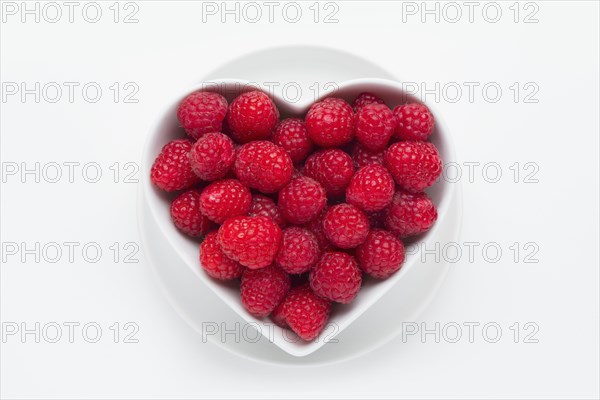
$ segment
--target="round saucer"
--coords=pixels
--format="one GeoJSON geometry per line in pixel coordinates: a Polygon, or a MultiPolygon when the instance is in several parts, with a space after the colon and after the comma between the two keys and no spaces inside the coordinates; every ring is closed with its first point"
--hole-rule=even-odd
{"type": "MultiPolygon", "coordinates": [[[[170,302],[181,317],[202,335],[201,340],[217,344],[227,350],[244,357],[264,362],[299,365],[331,363],[358,356],[366,353],[386,343],[401,332],[403,321],[414,321],[433,297],[443,281],[448,269],[448,264],[432,263],[421,263],[417,268],[413,268],[385,295],[349,327],[317,351],[304,357],[296,357],[286,353],[264,338],[246,329],[248,324],[236,314],[211,291],[198,286],[197,278],[187,266],[172,262],[168,245],[157,236],[160,230],[151,214],[144,192],[140,189],[138,221],[144,250],[162,288],[170,302]],[[381,315],[394,315],[398,318],[381,318],[381,315]]],[[[315,47],[287,47],[259,51],[231,61],[206,76],[203,82],[222,77],[239,77],[269,88],[290,102],[320,97],[324,91],[335,90],[337,83],[366,77],[374,78],[395,79],[393,75],[374,64],[359,57],[334,50],[315,47]]],[[[442,234],[435,239],[446,242],[457,240],[460,228],[462,205],[459,190],[454,190],[449,201],[448,217],[443,221],[447,229],[437,229],[442,234]]]]}

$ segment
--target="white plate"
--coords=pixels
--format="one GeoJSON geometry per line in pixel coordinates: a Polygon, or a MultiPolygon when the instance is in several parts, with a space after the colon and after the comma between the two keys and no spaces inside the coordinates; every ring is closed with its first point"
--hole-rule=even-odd
{"type": "MultiPolygon", "coordinates": [[[[284,335],[279,329],[251,318],[240,306],[235,289],[215,285],[200,272],[197,260],[197,245],[181,235],[173,235],[173,228],[168,218],[168,207],[156,202],[158,194],[149,187],[148,179],[143,179],[139,219],[144,247],[164,289],[179,314],[207,340],[218,344],[238,354],[264,361],[303,363],[330,362],[363,353],[387,341],[401,331],[402,321],[412,321],[429,301],[446,274],[447,265],[421,263],[418,253],[408,257],[407,262],[401,271],[390,279],[364,288],[352,307],[342,308],[332,319],[333,323],[316,342],[305,344],[284,335]],[[274,345],[255,332],[255,327],[272,341],[274,345]],[[381,315],[395,315],[394,320],[381,315]],[[306,356],[300,359],[289,355],[306,356]]],[[[366,78],[394,78],[389,74],[369,62],[351,55],[326,49],[302,47],[269,50],[255,53],[232,62],[209,75],[203,82],[221,77],[239,78],[270,90],[276,98],[284,98],[289,104],[288,111],[300,111],[328,91],[339,90],[338,95],[354,96],[362,90],[372,90],[395,103],[400,85],[396,82],[366,78]]],[[[440,181],[432,193],[440,212],[440,219],[424,239],[445,243],[456,239],[461,220],[459,199],[454,187],[440,181]]],[[[434,132],[433,139],[446,161],[453,160],[452,146],[447,140],[448,134],[434,108],[438,123],[445,135],[444,141],[434,132]]],[[[143,168],[148,171],[153,158],[168,138],[162,137],[158,141],[153,137],[146,147],[143,168]]],[[[175,116],[172,103],[167,115],[174,114],[158,125],[157,132],[165,132],[164,123],[170,127],[175,116]]],[[[232,88],[230,78],[227,87],[232,88]]]]}

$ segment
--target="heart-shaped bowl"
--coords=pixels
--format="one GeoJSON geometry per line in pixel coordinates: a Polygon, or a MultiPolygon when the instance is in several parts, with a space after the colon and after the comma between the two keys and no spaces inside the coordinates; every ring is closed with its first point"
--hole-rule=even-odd
{"type": "MultiPolygon", "coordinates": [[[[151,130],[143,152],[142,169],[142,190],[144,205],[149,211],[143,217],[153,219],[143,224],[154,231],[144,233],[152,239],[150,245],[160,247],[161,253],[160,268],[171,268],[174,274],[183,263],[196,279],[197,291],[213,291],[213,301],[222,301],[250,327],[257,330],[272,343],[292,356],[305,356],[314,352],[333,339],[362,315],[405,276],[410,269],[419,267],[422,262],[419,245],[416,251],[408,253],[403,267],[388,279],[382,281],[366,278],[358,295],[350,305],[334,305],[327,327],[318,338],[310,342],[304,342],[288,331],[273,324],[268,318],[258,319],[250,315],[242,306],[238,285],[234,283],[217,281],[211,278],[203,271],[199,262],[199,244],[176,229],[170,218],[169,205],[174,196],[158,189],[150,182],[150,169],[162,146],[173,139],[185,137],[185,133],[179,125],[176,115],[177,106],[186,95],[197,90],[219,92],[230,101],[242,92],[259,89],[269,94],[279,109],[282,118],[304,116],[312,103],[326,97],[339,97],[351,102],[361,92],[372,92],[381,97],[389,107],[410,102],[420,102],[417,98],[405,93],[400,82],[384,79],[373,78],[352,80],[340,83],[317,99],[302,103],[289,103],[256,84],[238,79],[220,79],[201,83],[185,90],[168,104],[151,130]]],[[[431,230],[413,239],[419,242],[433,243],[447,236],[447,232],[454,229],[453,222],[445,223],[451,210],[449,205],[455,186],[440,179],[427,191],[438,209],[438,218],[431,230]]],[[[442,120],[434,108],[429,105],[436,119],[436,126],[429,140],[437,147],[444,163],[455,161],[452,144],[442,120]]],[[[209,321],[212,327],[220,321],[209,321]]],[[[223,320],[228,320],[230,316],[223,316],[223,320]]],[[[247,327],[237,327],[243,331],[247,327]]],[[[381,318],[391,318],[387,315],[381,318]]]]}

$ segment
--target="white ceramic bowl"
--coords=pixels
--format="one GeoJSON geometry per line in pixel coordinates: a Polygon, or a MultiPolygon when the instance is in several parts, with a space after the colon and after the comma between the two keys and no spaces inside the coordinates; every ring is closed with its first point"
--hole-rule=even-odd
{"type": "MultiPolygon", "coordinates": [[[[143,222],[143,229],[151,229],[151,232],[144,232],[154,246],[160,247],[159,260],[153,260],[161,265],[161,269],[170,271],[174,281],[180,278],[186,280],[185,284],[190,285],[189,276],[193,279],[198,291],[212,291],[232,312],[237,314],[251,327],[257,330],[272,343],[287,353],[296,356],[305,356],[314,352],[333,339],[373,306],[383,296],[402,280],[411,268],[418,268],[422,263],[420,252],[408,255],[402,269],[388,279],[381,281],[367,278],[353,304],[334,307],[328,327],[320,337],[311,342],[303,342],[287,331],[276,326],[267,319],[257,319],[246,312],[241,303],[237,284],[215,281],[206,275],[199,264],[197,241],[191,240],[176,229],[170,219],[169,206],[172,196],[157,189],[150,183],[149,172],[152,164],[163,145],[173,139],[186,137],[176,118],[176,110],[180,101],[191,92],[201,89],[219,92],[230,101],[242,91],[253,90],[257,87],[239,79],[219,79],[194,86],[184,91],[168,105],[149,134],[149,138],[143,151],[142,172],[142,200],[147,211],[140,218],[152,220],[143,222]],[[188,269],[184,278],[182,268],[188,269]]],[[[420,101],[403,92],[400,82],[384,79],[359,79],[340,83],[334,91],[324,93],[320,98],[331,96],[343,98],[350,102],[360,93],[367,91],[377,94],[391,107],[408,102],[420,101]]],[[[456,218],[450,215],[455,186],[441,180],[427,191],[438,208],[438,220],[431,230],[415,239],[433,243],[454,235],[456,231],[456,218]]],[[[455,157],[451,142],[440,115],[429,105],[436,118],[436,127],[430,139],[437,147],[445,164],[454,161],[455,157]]],[[[275,95],[273,99],[281,113],[282,118],[293,116],[303,117],[312,103],[300,103],[290,104],[275,95]]],[[[223,315],[223,321],[229,320],[231,316],[223,315]]],[[[211,320],[210,327],[220,322],[211,320]]]]}

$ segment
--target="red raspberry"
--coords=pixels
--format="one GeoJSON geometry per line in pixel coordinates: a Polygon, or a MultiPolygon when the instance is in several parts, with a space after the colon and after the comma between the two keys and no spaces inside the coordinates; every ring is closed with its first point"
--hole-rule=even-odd
{"type": "Polygon", "coordinates": [[[251,205],[249,210],[247,214],[249,216],[264,216],[272,218],[276,224],[277,223],[281,227],[285,226],[285,222],[278,207],[272,199],[266,196],[257,194],[253,196],[251,205]]]}
{"type": "Polygon", "coordinates": [[[294,226],[283,230],[283,237],[279,252],[276,258],[276,264],[282,268],[286,272],[292,274],[300,274],[306,272],[317,262],[319,255],[319,245],[315,235],[308,230],[303,228],[294,226]]]}
{"type": "Polygon", "coordinates": [[[223,179],[225,180],[216,181],[205,187],[200,196],[200,211],[212,221],[221,224],[227,219],[236,216],[246,214],[249,210],[252,199],[249,189],[243,185],[238,180],[232,179],[223,179]]]}
{"type": "Polygon", "coordinates": [[[278,205],[285,220],[293,224],[303,224],[308,222],[317,217],[326,204],[326,198],[325,191],[321,185],[316,181],[303,175],[295,178],[279,192],[278,205]]]}
{"type": "Polygon", "coordinates": [[[173,200],[170,207],[170,213],[175,226],[183,232],[192,237],[199,237],[204,235],[215,226],[200,210],[200,191],[196,190],[190,190],[183,193],[173,200]]]}
{"type": "Polygon", "coordinates": [[[202,180],[211,181],[222,178],[228,173],[234,162],[236,157],[234,145],[232,140],[222,133],[212,132],[204,135],[193,145],[188,155],[192,169],[202,180]]]}
{"type": "Polygon", "coordinates": [[[228,106],[226,99],[221,95],[217,93],[197,91],[187,96],[178,106],[177,115],[180,124],[184,129],[188,135],[194,139],[198,139],[207,133],[214,132],[221,132],[222,128],[222,123],[225,117],[228,106]]]}
{"type": "Polygon", "coordinates": [[[228,257],[240,262],[243,265],[251,269],[257,269],[265,267],[272,264],[279,249],[282,237],[282,233],[279,227],[271,218],[262,216],[256,217],[237,216],[229,219],[219,228],[219,242],[223,251],[228,257]]]}
{"type": "Polygon", "coordinates": [[[284,149],[268,141],[255,141],[241,146],[238,151],[236,160],[234,166],[234,171],[239,180],[250,187],[258,190],[264,193],[273,193],[279,191],[290,182],[293,172],[293,165],[290,157],[284,149]]]}
{"type": "Polygon", "coordinates": [[[409,191],[418,192],[432,185],[442,172],[442,162],[438,152],[434,145],[428,142],[408,141],[410,142],[399,142],[394,144],[389,147],[384,156],[384,164],[399,185],[409,191]]]}
{"type": "Polygon", "coordinates": [[[405,251],[403,243],[391,233],[385,230],[377,229],[370,231],[364,243],[357,248],[356,255],[360,268],[369,275],[379,279],[386,279],[401,268],[405,258],[405,251]]]}
{"type": "Polygon", "coordinates": [[[323,221],[323,229],[326,237],[336,246],[344,249],[353,248],[361,244],[365,239],[369,231],[369,222],[365,213],[352,205],[346,203],[333,206],[327,211],[323,221]]]}
{"type": "Polygon", "coordinates": [[[301,163],[312,151],[314,146],[308,135],[304,121],[297,118],[290,118],[282,121],[276,126],[273,136],[273,143],[285,149],[288,153],[294,163],[301,163]]]}
{"type": "Polygon", "coordinates": [[[412,103],[394,107],[393,113],[397,122],[394,133],[394,137],[402,141],[419,140],[424,141],[430,136],[433,131],[434,125],[434,118],[428,107],[422,104],[412,103]]]}
{"type": "Polygon", "coordinates": [[[288,292],[291,286],[289,277],[282,269],[272,266],[255,270],[247,270],[243,273],[240,287],[242,303],[246,310],[254,316],[259,318],[268,316],[284,298],[288,292]]]}
{"type": "Polygon", "coordinates": [[[354,135],[354,116],[351,106],[341,99],[336,99],[330,98],[312,105],[306,116],[306,127],[309,135],[313,142],[318,145],[324,147],[334,147],[341,146],[350,142],[354,135]]]}
{"type": "Polygon", "coordinates": [[[327,196],[332,197],[339,197],[343,195],[354,173],[354,169],[351,157],[346,153],[339,149],[327,149],[313,153],[307,160],[303,170],[303,174],[319,182],[325,189],[327,196]]]}
{"type": "Polygon", "coordinates": [[[343,252],[329,252],[324,254],[315,266],[310,272],[309,280],[311,287],[316,294],[335,302],[346,304],[354,300],[360,289],[362,280],[361,272],[353,256],[343,252]]]}
{"type": "Polygon", "coordinates": [[[281,324],[285,324],[303,340],[308,341],[315,339],[321,332],[324,328],[328,320],[331,304],[329,301],[318,296],[312,291],[308,284],[305,284],[291,289],[276,312],[275,320],[281,324]]]}
{"type": "Polygon", "coordinates": [[[351,181],[346,191],[346,201],[367,212],[373,212],[383,210],[391,201],[394,194],[395,186],[393,178],[386,168],[380,165],[375,164],[363,167],[356,172],[351,181]]]}
{"type": "Polygon", "coordinates": [[[435,206],[429,197],[424,192],[420,193],[412,193],[402,190],[400,190],[395,193],[391,204],[387,210],[385,221],[387,228],[400,237],[404,238],[422,233],[430,229],[437,219],[437,211],[435,206]]]}
{"type": "Polygon", "coordinates": [[[393,135],[396,122],[395,118],[390,109],[385,104],[370,104],[362,107],[357,111],[355,118],[355,133],[357,141],[365,148],[372,151],[379,151],[385,149],[389,140],[393,135]]]}
{"type": "Polygon", "coordinates": [[[221,280],[229,280],[238,278],[242,275],[244,268],[241,264],[227,257],[221,250],[218,240],[218,232],[210,232],[200,245],[200,257],[199,257],[202,268],[206,271],[207,274],[213,278],[221,280]]]}
{"type": "Polygon", "coordinates": [[[329,207],[326,205],[317,217],[303,226],[315,235],[318,242],[320,251],[322,252],[334,249],[334,247],[331,243],[327,238],[323,230],[323,221],[329,207]]]}
{"type": "Polygon", "coordinates": [[[373,104],[384,104],[383,100],[374,94],[368,92],[364,92],[359,94],[357,98],[354,100],[353,105],[354,112],[356,112],[362,107],[366,105],[373,104]]]}
{"type": "Polygon", "coordinates": [[[178,139],[168,143],[162,148],[160,153],[155,160],[151,168],[151,180],[154,185],[163,190],[170,192],[188,188],[200,182],[200,178],[194,174],[188,158],[188,154],[194,142],[187,139],[178,139]]]}
{"type": "Polygon", "coordinates": [[[279,113],[275,105],[268,95],[260,91],[252,91],[241,94],[233,100],[229,107],[227,118],[227,122],[233,136],[238,142],[243,143],[258,140],[270,139],[274,128],[279,118],[279,113]]]}
{"type": "Polygon", "coordinates": [[[352,151],[352,158],[355,169],[358,169],[364,166],[374,164],[378,164],[383,165],[384,151],[377,151],[373,152],[366,149],[357,143],[354,147],[352,151]]]}

